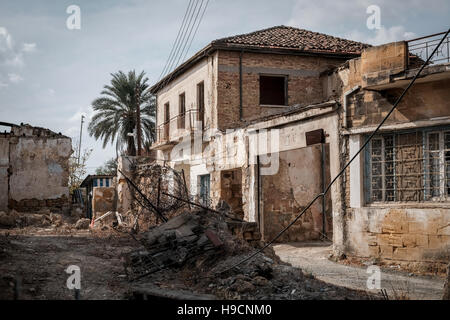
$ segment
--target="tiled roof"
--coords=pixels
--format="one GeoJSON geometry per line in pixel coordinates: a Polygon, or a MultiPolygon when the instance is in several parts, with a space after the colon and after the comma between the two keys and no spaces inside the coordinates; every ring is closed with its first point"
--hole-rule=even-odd
{"type": "Polygon", "coordinates": [[[232,49],[260,50],[279,51],[280,53],[291,54],[302,53],[318,55],[329,55],[338,56],[344,59],[349,59],[353,57],[359,56],[364,48],[370,47],[370,45],[358,42],[335,37],[328,35],[297,28],[284,26],[276,26],[246,34],[223,38],[213,41],[207,46],[185,62],[149,89],[154,93],[187,70],[191,66],[204,58],[207,53],[213,50],[232,49]]]}
{"type": "Polygon", "coordinates": [[[266,29],[246,34],[229,37],[213,41],[212,44],[220,44],[232,46],[239,46],[259,48],[265,48],[294,49],[306,52],[327,53],[360,54],[363,49],[370,46],[367,44],[335,37],[328,35],[297,28],[285,26],[277,26],[266,29]]]}

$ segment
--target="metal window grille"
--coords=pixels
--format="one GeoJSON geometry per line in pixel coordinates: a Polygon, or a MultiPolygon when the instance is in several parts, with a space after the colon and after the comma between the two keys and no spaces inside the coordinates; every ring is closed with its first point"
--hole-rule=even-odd
{"type": "Polygon", "coordinates": [[[377,202],[415,202],[438,201],[450,201],[450,127],[442,129],[427,129],[405,132],[386,133],[374,137],[366,151],[366,180],[365,185],[368,190],[366,194],[366,201],[370,203],[377,202]]]}

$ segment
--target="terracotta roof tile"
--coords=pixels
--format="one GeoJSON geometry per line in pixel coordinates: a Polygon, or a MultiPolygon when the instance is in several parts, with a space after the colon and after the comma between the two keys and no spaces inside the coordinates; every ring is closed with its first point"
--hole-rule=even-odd
{"type": "Polygon", "coordinates": [[[324,34],[287,26],[278,26],[249,33],[220,39],[213,41],[212,44],[218,44],[227,45],[235,47],[243,46],[247,47],[264,48],[271,48],[294,49],[307,52],[328,53],[361,54],[362,49],[369,47],[370,45],[350,40],[339,38],[324,34]]]}

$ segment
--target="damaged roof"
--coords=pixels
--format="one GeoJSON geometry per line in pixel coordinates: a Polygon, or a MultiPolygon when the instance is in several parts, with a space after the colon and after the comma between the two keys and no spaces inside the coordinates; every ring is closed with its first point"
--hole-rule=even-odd
{"type": "Polygon", "coordinates": [[[359,55],[363,49],[370,45],[362,43],[307,30],[286,26],[277,26],[274,27],[246,34],[229,37],[213,41],[212,44],[225,44],[230,46],[262,48],[283,48],[299,50],[303,52],[318,53],[329,53],[352,54],[359,55]]]}
{"type": "Polygon", "coordinates": [[[150,88],[150,92],[154,94],[205,57],[217,50],[232,50],[262,53],[271,53],[301,55],[317,55],[347,59],[358,57],[364,48],[370,47],[370,45],[303,29],[285,26],[277,26],[245,34],[218,39],[213,41],[207,46],[178,67],[150,88]]]}

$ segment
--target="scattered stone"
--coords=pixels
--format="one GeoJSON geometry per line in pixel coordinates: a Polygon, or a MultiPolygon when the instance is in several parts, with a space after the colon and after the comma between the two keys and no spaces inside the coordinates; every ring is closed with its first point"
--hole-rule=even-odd
{"type": "Polygon", "coordinates": [[[255,286],[251,283],[247,281],[241,279],[237,279],[234,283],[230,288],[232,290],[242,294],[245,293],[249,293],[255,290],[255,286]]]}
{"type": "Polygon", "coordinates": [[[83,218],[79,220],[78,220],[75,225],[75,228],[79,230],[85,230],[89,229],[89,228],[91,221],[89,219],[83,218]]]}
{"type": "Polygon", "coordinates": [[[257,276],[253,279],[253,283],[257,286],[266,286],[270,285],[270,281],[265,278],[261,276],[257,276]]]}

